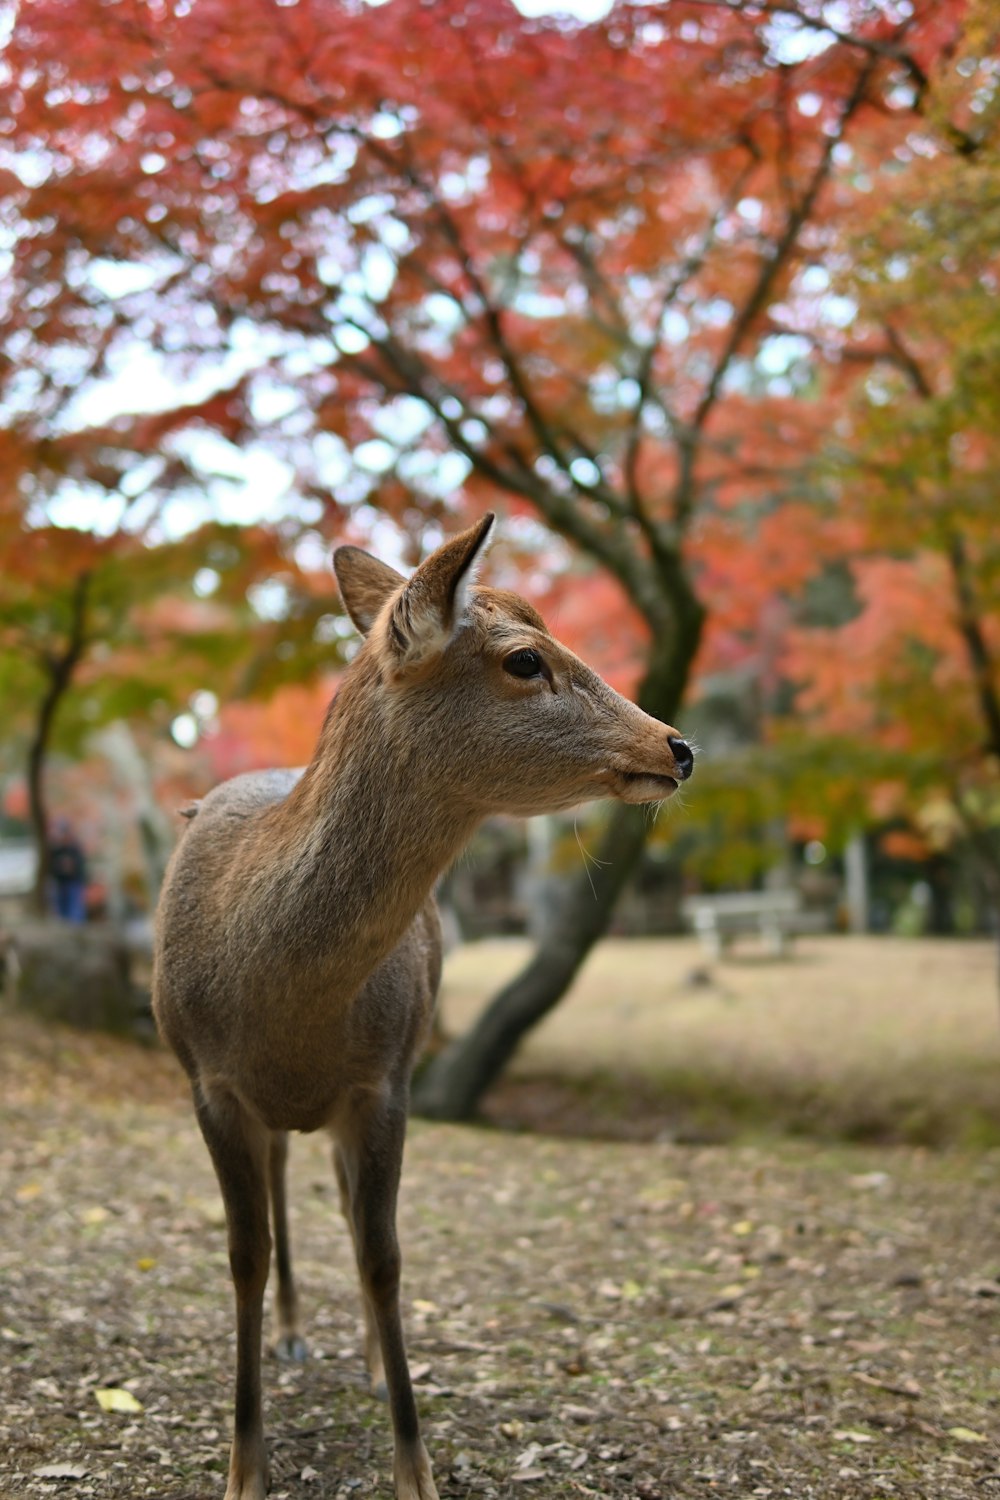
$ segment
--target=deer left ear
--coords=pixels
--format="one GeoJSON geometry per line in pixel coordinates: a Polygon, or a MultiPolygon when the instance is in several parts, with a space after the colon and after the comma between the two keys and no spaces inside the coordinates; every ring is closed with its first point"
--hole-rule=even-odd
{"type": "Polygon", "coordinates": [[[368,634],[382,608],[393,593],[404,585],[405,579],[391,567],[358,548],[349,545],[337,548],[334,554],[333,564],[344,603],[352,620],[362,634],[368,634]]]}
{"type": "Polygon", "coordinates": [[[446,542],[421,564],[393,604],[388,620],[387,643],[395,655],[398,667],[404,670],[418,666],[444,651],[465,622],[469,591],[488,543],[495,519],[493,513],[488,513],[473,527],[446,542]]]}

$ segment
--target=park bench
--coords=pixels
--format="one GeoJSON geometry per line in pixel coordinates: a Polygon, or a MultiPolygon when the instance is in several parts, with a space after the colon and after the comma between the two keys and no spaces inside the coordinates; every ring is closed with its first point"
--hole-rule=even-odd
{"type": "Polygon", "coordinates": [[[712,958],[720,958],[733,938],[739,934],[757,933],[770,956],[781,957],[787,953],[793,935],[800,932],[828,930],[830,923],[828,914],[821,910],[805,910],[798,890],[782,889],[692,896],[682,901],[682,914],[712,958]]]}

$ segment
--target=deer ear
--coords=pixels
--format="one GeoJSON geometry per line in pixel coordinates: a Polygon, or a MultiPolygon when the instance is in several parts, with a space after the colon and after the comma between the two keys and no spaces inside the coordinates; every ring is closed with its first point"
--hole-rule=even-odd
{"type": "Polygon", "coordinates": [[[333,564],[343,601],[352,620],[362,634],[367,634],[388,599],[404,585],[405,579],[391,567],[356,547],[343,545],[334,551],[333,564]]]}
{"type": "Polygon", "coordinates": [[[446,542],[421,564],[394,603],[389,619],[387,645],[396,655],[399,668],[416,667],[444,650],[464,623],[468,600],[468,591],[475,577],[478,564],[484,554],[495,519],[493,513],[488,513],[474,526],[446,542]]]}

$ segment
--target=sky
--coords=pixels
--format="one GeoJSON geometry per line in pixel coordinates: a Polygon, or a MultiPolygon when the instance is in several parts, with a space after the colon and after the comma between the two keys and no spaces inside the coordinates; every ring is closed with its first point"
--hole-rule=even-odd
{"type": "Polygon", "coordinates": [[[601,19],[611,8],[611,0],[563,0],[563,3],[547,3],[547,0],[514,0],[515,8],[524,15],[530,17],[553,14],[568,14],[587,22],[601,19]]]}

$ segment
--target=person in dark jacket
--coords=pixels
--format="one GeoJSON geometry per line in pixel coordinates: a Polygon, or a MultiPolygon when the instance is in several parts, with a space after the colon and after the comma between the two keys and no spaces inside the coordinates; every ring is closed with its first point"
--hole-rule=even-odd
{"type": "Polygon", "coordinates": [[[85,904],[86,866],[84,852],[68,821],[60,818],[55,825],[48,852],[50,873],[56,915],[65,920],[76,923],[84,923],[86,916],[85,904]]]}

